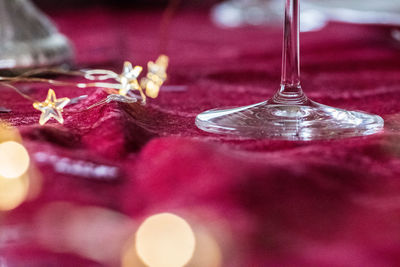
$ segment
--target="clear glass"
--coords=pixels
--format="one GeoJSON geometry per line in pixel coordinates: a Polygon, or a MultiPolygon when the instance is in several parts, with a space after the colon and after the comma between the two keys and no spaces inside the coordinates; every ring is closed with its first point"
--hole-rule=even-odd
{"type": "Polygon", "coordinates": [[[12,73],[21,71],[27,69],[32,69],[38,67],[60,65],[64,63],[71,63],[73,60],[73,50],[70,43],[64,35],[60,34],[56,28],[48,18],[29,0],[0,0],[0,71],[8,70],[12,73]]]}
{"type": "MultiPolygon", "coordinates": [[[[223,27],[237,27],[249,25],[276,25],[281,23],[283,14],[282,4],[282,0],[225,0],[224,2],[218,3],[212,8],[211,17],[214,23],[223,27]]],[[[301,11],[304,16],[300,26],[301,31],[315,31],[324,27],[327,23],[327,17],[321,12],[316,11],[314,8],[306,8],[301,11]]]]}
{"type": "Polygon", "coordinates": [[[400,25],[400,0],[378,0],[380,1],[372,0],[323,0],[325,1],[317,0],[306,0],[305,5],[307,10],[313,10],[325,15],[330,20],[337,21],[360,24],[389,25],[389,26],[400,25]]]}
{"type": "Polygon", "coordinates": [[[323,105],[310,100],[303,92],[300,82],[299,45],[299,0],[285,0],[285,11],[283,57],[281,86],[275,95],[269,100],[249,106],[225,109],[214,109],[199,114],[196,119],[196,125],[202,130],[213,133],[235,135],[244,138],[269,138],[291,140],[305,140],[328,139],[370,135],[382,130],[384,123],[383,119],[379,116],[357,111],[348,111],[323,105]]]}

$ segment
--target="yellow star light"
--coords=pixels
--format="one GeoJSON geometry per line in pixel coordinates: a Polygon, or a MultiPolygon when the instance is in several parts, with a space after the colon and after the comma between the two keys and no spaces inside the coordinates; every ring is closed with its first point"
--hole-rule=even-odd
{"type": "Polygon", "coordinates": [[[146,89],[146,95],[152,98],[154,98],[158,97],[159,92],[160,88],[167,78],[167,70],[169,59],[166,55],[162,55],[154,62],[152,61],[148,62],[148,72],[146,77],[141,80],[142,87],[146,89]]]}
{"type": "Polygon", "coordinates": [[[44,125],[47,121],[53,118],[59,122],[61,124],[63,124],[64,120],[62,116],[63,108],[70,103],[70,99],[68,98],[63,98],[57,99],[54,90],[50,89],[49,89],[47,97],[45,101],[43,102],[35,102],[33,105],[34,108],[42,112],[39,122],[40,125],[44,125]]]}
{"type": "Polygon", "coordinates": [[[130,90],[138,90],[142,95],[142,90],[137,79],[142,71],[143,68],[141,66],[137,66],[133,67],[131,63],[127,61],[124,64],[123,71],[116,79],[118,80],[117,81],[121,83],[121,89],[119,90],[119,94],[125,96],[127,95],[130,90]]]}

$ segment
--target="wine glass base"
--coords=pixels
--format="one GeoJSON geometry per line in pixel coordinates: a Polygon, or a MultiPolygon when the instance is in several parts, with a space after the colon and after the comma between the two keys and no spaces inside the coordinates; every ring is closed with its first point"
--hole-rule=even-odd
{"type": "Polygon", "coordinates": [[[384,124],[384,120],[379,116],[357,111],[348,111],[341,109],[331,107],[308,100],[305,104],[301,105],[287,104],[278,104],[271,101],[267,101],[248,106],[228,109],[215,109],[204,112],[198,115],[196,119],[196,125],[204,131],[218,134],[239,136],[243,138],[258,139],[265,138],[289,140],[302,140],[304,141],[311,140],[345,138],[349,137],[364,136],[374,134],[380,132],[383,128],[384,124]]]}

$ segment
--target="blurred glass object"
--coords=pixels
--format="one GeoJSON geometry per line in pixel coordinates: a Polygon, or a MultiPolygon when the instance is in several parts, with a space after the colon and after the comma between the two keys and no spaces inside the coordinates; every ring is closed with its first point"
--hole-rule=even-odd
{"type": "Polygon", "coordinates": [[[323,13],[329,20],[361,24],[395,25],[400,25],[400,0],[378,0],[380,1],[372,0],[308,0],[303,2],[306,9],[312,9],[323,13]]]}
{"type": "Polygon", "coordinates": [[[0,70],[9,69],[27,69],[39,66],[50,66],[72,61],[73,55],[72,49],[68,40],[61,34],[57,30],[46,16],[41,12],[28,0],[0,0],[0,70]]]}
{"type": "MultiPolygon", "coordinates": [[[[258,25],[268,25],[279,26],[283,23],[282,19],[283,15],[283,2],[279,0],[229,0],[216,5],[212,10],[211,16],[213,21],[218,25],[224,27],[237,27],[249,25],[257,26],[258,25]]],[[[327,21],[325,16],[321,13],[313,9],[304,8],[302,11],[301,31],[313,31],[321,29],[325,26],[327,21]]]]}

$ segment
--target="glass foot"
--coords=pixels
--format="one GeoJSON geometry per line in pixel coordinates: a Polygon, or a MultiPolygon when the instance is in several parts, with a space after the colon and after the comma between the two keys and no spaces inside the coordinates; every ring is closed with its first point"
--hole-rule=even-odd
{"type": "Polygon", "coordinates": [[[271,100],[248,106],[228,109],[215,109],[204,112],[198,115],[196,119],[196,125],[203,130],[209,132],[227,135],[235,135],[245,138],[268,138],[290,140],[308,140],[329,139],[350,137],[370,135],[382,131],[384,123],[383,119],[379,116],[361,112],[344,110],[327,106],[308,100],[303,104],[299,105],[293,104],[284,104],[274,103],[271,100]]]}

